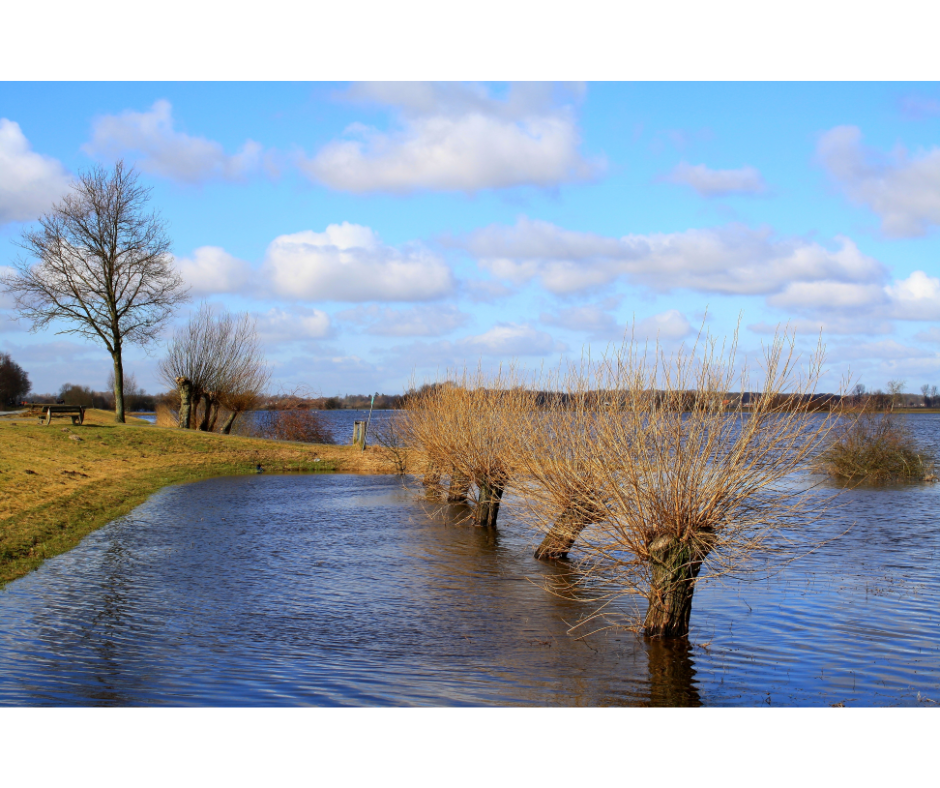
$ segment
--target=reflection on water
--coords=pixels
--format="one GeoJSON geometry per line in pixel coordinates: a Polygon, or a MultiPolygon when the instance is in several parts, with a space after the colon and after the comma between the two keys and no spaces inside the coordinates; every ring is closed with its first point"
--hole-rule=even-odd
{"type": "Polygon", "coordinates": [[[696,592],[690,639],[676,643],[648,642],[625,630],[610,630],[577,640],[568,631],[595,605],[549,594],[544,587],[571,565],[539,563],[530,558],[535,540],[513,521],[510,501],[496,533],[465,524],[466,508],[435,509],[404,492],[394,478],[318,474],[224,478],[165,489],[132,513],[88,537],[80,546],[0,591],[0,704],[113,705],[666,705],[933,705],[940,700],[940,529],[937,518],[940,484],[851,491],[812,535],[822,539],[857,523],[846,535],[766,579],[707,581],[696,592]]]}

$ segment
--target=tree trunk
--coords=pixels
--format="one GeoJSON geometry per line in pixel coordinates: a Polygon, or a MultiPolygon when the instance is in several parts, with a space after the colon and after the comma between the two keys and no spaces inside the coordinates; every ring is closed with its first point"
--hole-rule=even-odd
{"type": "Polygon", "coordinates": [[[435,499],[439,498],[441,491],[441,481],[442,475],[439,469],[433,464],[429,464],[425,472],[422,483],[425,489],[425,497],[429,499],[435,499]]]}
{"type": "Polygon", "coordinates": [[[504,490],[504,485],[490,479],[481,479],[476,482],[479,489],[479,494],[475,514],[475,524],[481,527],[496,528],[499,507],[504,490]]]}
{"type": "Polygon", "coordinates": [[[213,400],[211,404],[211,415],[209,419],[208,428],[208,432],[213,432],[218,418],[220,408],[219,404],[217,400],[213,400]]]}
{"type": "Polygon", "coordinates": [[[122,356],[120,347],[118,345],[113,353],[114,379],[115,417],[115,423],[126,423],[125,416],[124,389],[124,382],[122,356]]]}
{"type": "Polygon", "coordinates": [[[210,391],[204,393],[205,405],[201,420],[198,426],[199,431],[208,431],[212,410],[215,403],[214,395],[215,393],[210,391]]]}
{"type": "Polygon", "coordinates": [[[222,435],[223,434],[227,435],[229,434],[236,419],[239,414],[236,412],[231,412],[230,414],[223,424],[220,431],[222,435]]]}
{"type": "Polygon", "coordinates": [[[187,378],[178,376],[175,380],[177,384],[180,397],[179,428],[186,429],[190,429],[191,424],[192,388],[192,382],[187,378]]]}
{"type": "Polygon", "coordinates": [[[450,483],[447,498],[447,503],[456,504],[466,503],[471,485],[471,480],[454,469],[451,474],[450,483]]]}
{"type": "Polygon", "coordinates": [[[644,623],[644,634],[651,637],[682,637],[688,635],[695,581],[707,552],[701,546],[670,536],[659,536],[650,546],[651,584],[648,609],[644,623]]]}
{"type": "Polygon", "coordinates": [[[535,558],[541,560],[552,560],[566,558],[580,533],[589,523],[589,514],[579,507],[571,505],[564,510],[543,539],[534,554],[535,558]]]}

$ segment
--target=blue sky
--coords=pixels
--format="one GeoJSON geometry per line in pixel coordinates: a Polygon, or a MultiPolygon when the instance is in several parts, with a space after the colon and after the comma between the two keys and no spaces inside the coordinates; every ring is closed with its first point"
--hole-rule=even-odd
{"type": "MultiPolygon", "coordinates": [[[[741,315],[741,348],[754,351],[778,324],[789,322],[808,349],[822,329],[830,371],[822,386],[833,391],[847,370],[872,390],[900,378],[909,392],[940,381],[940,88],[935,83],[799,82],[378,83],[0,82],[0,268],[14,264],[20,233],[63,193],[70,177],[84,168],[125,158],[153,188],[152,202],[167,221],[177,263],[192,288],[193,302],[179,313],[179,323],[202,301],[256,315],[278,387],[304,386],[327,395],[404,389],[413,373],[421,380],[449,366],[516,359],[532,367],[618,340],[629,325],[670,347],[692,339],[703,320],[715,335],[731,334],[741,315]]],[[[104,389],[110,362],[105,350],[14,321],[9,298],[0,294],[0,351],[10,353],[29,373],[36,391],[53,391],[67,381],[104,389]]],[[[125,365],[150,392],[167,388],[157,375],[160,347],[149,355],[129,348],[125,365]]]]}

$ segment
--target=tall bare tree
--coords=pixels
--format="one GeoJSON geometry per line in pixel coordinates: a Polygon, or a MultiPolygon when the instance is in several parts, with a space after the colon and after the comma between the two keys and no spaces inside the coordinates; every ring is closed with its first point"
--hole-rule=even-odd
{"type": "Polygon", "coordinates": [[[115,422],[125,422],[123,358],[124,344],[147,345],[156,338],[160,327],[186,297],[181,276],[173,267],[165,225],[156,213],[147,210],[151,189],[138,184],[136,172],[119,161],[111,172],[98,166],[80,174],[69,193],[39,220],[39,228],[26,230],[18,243],[28,254],[16,263],[16,273],[0,278],[0,283],[14,296],[18,314],[31,321],[34,332],[56,321],[69,326],[56,333],[73,334],[104,344],[112,358],[114,371],[115,422]]]}

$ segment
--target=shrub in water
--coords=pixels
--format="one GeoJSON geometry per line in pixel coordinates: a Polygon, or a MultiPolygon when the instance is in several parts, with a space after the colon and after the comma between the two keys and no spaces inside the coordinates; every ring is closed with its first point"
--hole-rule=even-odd
{"type": "Polygon", "coordinates": [[[845,422],[835,433],[833,439],[815,461],[815,468],[842,482],[858,484],[882,484],[901,481],[922,481],[932,477],[933,458],[929,452],[920,446],[903,420],[886,412],[876,413],[864,411],[856,415],[845,418],[845,422]]]}

